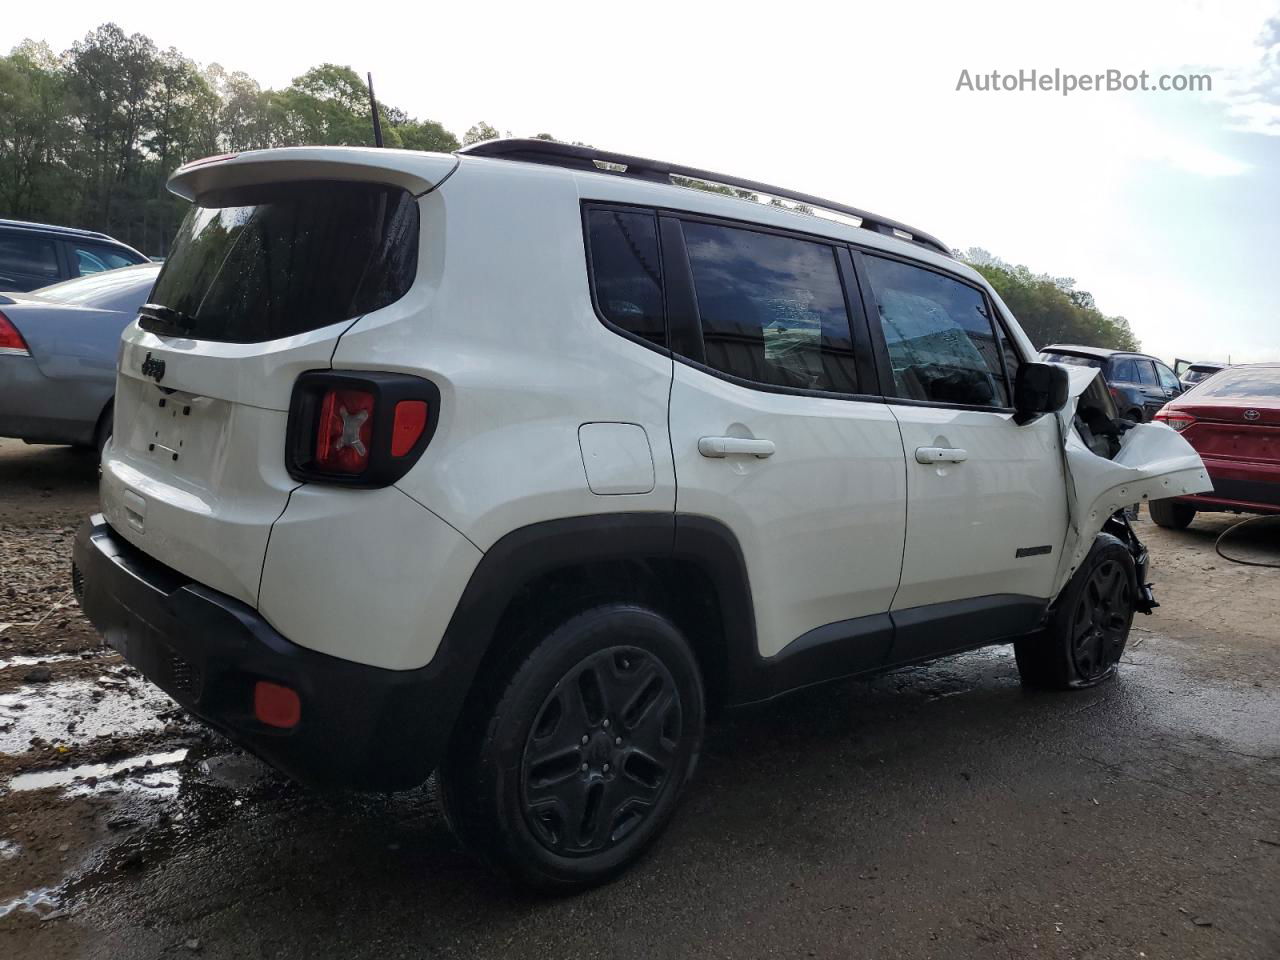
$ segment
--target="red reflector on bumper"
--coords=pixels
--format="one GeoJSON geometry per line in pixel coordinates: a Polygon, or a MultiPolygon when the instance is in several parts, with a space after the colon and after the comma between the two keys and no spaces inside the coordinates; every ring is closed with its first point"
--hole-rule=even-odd
{"type": "Polygon", "coordinates": [[[254,689],[254,715],[264,725],[287,729],[299,724],[301,709],[300,700],[296,692],[290,688],[267,681],[256,681],[254,689]]]}
{"type": "Polygon", "coordinates": [[[410,452],[422,433],[427,423],[428,411],[427,402],[420,400],[405,400],[397,403],[395,410],[392,433],[391,451],[392,457],[401,457],[410,452]]]}

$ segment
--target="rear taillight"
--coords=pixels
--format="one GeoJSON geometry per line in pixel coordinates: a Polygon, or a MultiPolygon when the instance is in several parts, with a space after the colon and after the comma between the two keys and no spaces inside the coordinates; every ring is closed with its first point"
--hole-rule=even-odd
{"type": "Polygon", "coordinates": [[[1176,431],[1181,432],[1196,422],[1196,418],[1189,414],[1175,410],[1170,411],[1162,410],[1155,414],[1154,419],[1166,424],[1176,431]]]}
{"type": "Polygon", "coordinates": [[[7,316],[0,312],[0,355],[7,355],[30,356],[29,349],[23,337],[7,316]]]}
{"type": "Polygon", "coordinates": [[[399,480],[423,453],[433,433],[439,410],[439,390],[429,381],[409,375],[358,371],[311,371],[300,376],[293,391],[286,444],[286,465],[294,479],[364,487],[386,486],[399,480]]]}

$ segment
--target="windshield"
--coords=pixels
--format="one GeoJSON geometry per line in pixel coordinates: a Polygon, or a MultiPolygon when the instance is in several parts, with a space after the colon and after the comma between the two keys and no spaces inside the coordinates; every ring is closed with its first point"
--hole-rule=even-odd
{"type": "Polygon", "coordinates": [[[63,303],[109,310],[134,311],[145,301],[159,271],[159,267],[152,265],[140,265],[135,267],[127,267],[99,272],[48,286],[33,292],[42,298],[63,303]]]}
{"type": "Polygon", "coordinates": [[[186,217],[139,323],[147,330],[202,339],[236,342],[258,342],[289,336],[358,317],[396,301],[409,289],[416,273],[418,244],[418,207],[413,197],[402,188],[376,184],[318,181],[242,188],[201,197],[186,217]]]}

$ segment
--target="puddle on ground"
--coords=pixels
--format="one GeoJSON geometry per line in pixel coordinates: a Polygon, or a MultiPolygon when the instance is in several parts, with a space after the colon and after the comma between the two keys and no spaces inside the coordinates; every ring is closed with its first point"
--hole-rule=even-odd
{"type": "Polygon", "coordinates": [[[51,654],[42,656],[20,656],[0,657],[0,670],[19,667],[27,667],[41,665],[49,665],[66,662],[77,661],[84,659],[77,654],[51,654]]]}
{"type": "Polygon", "coordinates": [[[21,687],[16,691],[0,695],[0,753],[18,754],[27,751],[33,738],[40,738],[50,743],[74,745],[105,735],[131,736],[161,730],[165,723],[157,715],[174,707],[173,701],[157,688],[140,678],[108,673],[94,680],[81,679],[21,687]]]}
{"type": "Polygon", "coordinates": [[[0,919],[18,910],[36,913],[51,912],[58,908],[60,902],[55,898],[56,888],[43,887],[29,891],[22,896],[0,905],[0,919]]]}
{"type": "Polygon", "coordinates": [[[77,796],[129,788],[142,788],[154,790],[161,794],[176,791],[180,778],[179,771],[171,768],[185,759],[188,751],[184,748],[164,753],[132,757],[117,761],[82,765],[77,767],[38,771],[14,776],[8,786],[15,791],[35,790],[53,787],[67,787],[67,796],[77,796]],[[127,777],[117,778],[127,771],[131,771],[127,777]]]}

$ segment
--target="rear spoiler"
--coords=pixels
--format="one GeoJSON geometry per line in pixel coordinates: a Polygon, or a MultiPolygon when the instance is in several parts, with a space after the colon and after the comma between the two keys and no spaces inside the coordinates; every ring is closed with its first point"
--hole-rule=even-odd
{"type": "Polygon", "coordinates": [[[209,191],[261,184],[313,180],[362,181],[400,186],[416,196],[432,190],[446,179],[459,164],[458,157],[448,154],[378,148],[316,146],[281,148],[209,157],[186,164],[173,173],[166,184],[171,193],[188,200],[195,200],[209,191]]]}

